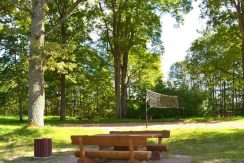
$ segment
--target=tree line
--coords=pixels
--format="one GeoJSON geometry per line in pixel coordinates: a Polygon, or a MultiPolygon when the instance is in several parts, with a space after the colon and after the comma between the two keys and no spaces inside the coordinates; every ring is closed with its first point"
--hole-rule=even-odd
{"type": "Polygon", "coordinates": [[[243,57],[244,51],[243,26],[244,14],[243,1],[239,0],[225,0],[221,1],[217,0],[208,0],[202,2],[201,6],[202,12],[202,17],[207,18],[207,27],[201,32],[201,36],[194,41],[188,51],[188,55],[184,61],[174,64],[171,68],[171,84],[174,87],[200,90],[206,97],[202,96],[203,101],[205,101],[200,110],[201,114],[210,114],[218,112],[223,113],[230,111],[237,115],[242,115],[244,112],[244,93],[243,78],[244,80],[243,71],[243,57]]]}
{"type": "MultiPolygon", "coordinates": [[[[2,114],[14,114],[18,113],[21,121],[24,115],[28,114],[28,124],[34,126],[44,126],[44,115],[59,115],[61,120],[65,120],[65,116],[114,117],[120,118],[127,117],[135,117],[145,112],[145,93],[147,88],[160,93],[178,95],[181,108],[181,114],[190,116],[210,114],[215,111],[225,112],[230,110],[238,114],[242,114],[244,106],[243,102],[244,96],[243,79],[244,59],[243,27],[244,14],[243,2],[239,0],[210,0],[202,1],[201,5],[202,17],[208,19],[207,28],[201,31],[202,36],[196,39],[188,51],[186,59],[182,62],[175,63],[171,68],[169,81],[163,83],[160,68],[160,57],[163,53],[163,42],[161,38],[162,23],[159,17],[168,12],[176,19],[179,24],[183,23],[183,15],[191,10],[191,0],[177,0],[173,1],[163,0],[148,0],[143,2],[135,0],[100,0],[96,1],[66,0],[15,0],[11,1],[3,0],[0,5],[0,109],[2,114]]],[[[157,116],[175,116],[174,109],[159,110],[150,110],[157,116]]]]}
{"type": "Polygon", "coordinates": [[[128,108],[132,107],[139,108],[139,102],[129,103],[143,96],[143,89],[153,87],[158,79],[162,77],[160,70],[160,55],[164,52],[161,39],[161,27],[160,16],[165,13],[171,13],[181,23],[183,14],[188,12],[191,8],[191,0],[163,1],[152,0],[140,2],[136,0],[101,0],[97,1],[65,0],[17,0],[11,1],[5,0],[0,3],[0,37],[1,41],[0,70],[1,79],[0,86],[1,105],[0,109],[3,114],[13,114],[18,112],[21,121],[23,114],[28,114],[28,125],[33,126],[44,126],[44,114],[49,115],[58,114],[63,121],[66,115],[80,116],[78,115],[110,117],[115,116],[119,118],[128,117],[128,108]]]}

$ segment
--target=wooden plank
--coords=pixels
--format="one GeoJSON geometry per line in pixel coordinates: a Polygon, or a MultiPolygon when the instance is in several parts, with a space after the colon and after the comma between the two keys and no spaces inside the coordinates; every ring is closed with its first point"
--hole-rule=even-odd
{"type": "Polygon", "coordinates": [[[141,136],[124,136],[108,135],[104,136],[106,135],[101,136],[97,135],[90,136],[74,135],[75,136],[71,136],[72,144],[77,145],[79,145],[79,140],[82,136],[82,141],[83,145],[93,145],[110,146],[129,146],[129,140],[131,137],[133,145],[134,146],[146,146],[147,142],[147,140],[145,137],[141,136]]]}
{"type": "Polygon", "coordinates": [[[165,130],[157,131],[153,130],[149,131],[151,130],[148,130],[144,131],[110,131],[110,134],[117,134],[132,135],[141,135],[139,134],[143,135],[143,134],[145,135],[156,134],[154,135],[159,134],[161,135],[157,135],[159,138],[169,138],[170,136],[170,132],[169,130],[165,130]]]}
{"type": "Polygon", "coordinates": [[[134,149],[132,139],[130,136],[129,141],[129,160],[132,162],[134,162],[135,159],[134,154],[134,149]]]}
{"type": "MultiPolygon", "coordinates": [[[[130,152],[128,151],[112,151],[94,150],[86,150],[85,152],[85,156],[89,158],[99,158],[103,159],[122,160],[129,160],[130,158],[130,152]]],[[[152,152],[150,151],[134,151],[134,159],[137,160],[149,160],[151,158],[152,152]]],[[[81,156],[81,152],[80,151],[76,151],[75,154],[76,157],[80,157],[81,156]]]]}

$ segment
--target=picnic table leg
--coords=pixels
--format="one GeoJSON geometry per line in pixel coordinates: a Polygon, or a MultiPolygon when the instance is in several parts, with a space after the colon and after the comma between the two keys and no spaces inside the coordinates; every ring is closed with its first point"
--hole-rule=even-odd
{"type": "Polygon", "coordinates": [[[132,163],[135,161],[134,158],[134,151],[132,150],[134,150],[132,142],[132,140],[130,137],[129,142],[129,161],[127,162],[132,163]]]}
{"type": "Polygon", "coordinates": [[[151,160],[160,160],[161,158],[161,152],[159,151],[152,151],[152,155],[150,159],[151,160]]]}
{"type": "MultiPolygon", "coordinates": [[[[151,161],[152,160],[160,160],[162,158],[161,153],[162,155],[162,148],[160,152],[160,150],[157,150],[152,147],[149,146],[148,145],[147,150],[152,151],[151,161]]],[[[158,140],[157,144],[162,145],[162,137],[159,137],[158,140]]],[[[163,150],[163,151],[167,151],[167,149],[165,145],[165,150],[163,150]]]]}

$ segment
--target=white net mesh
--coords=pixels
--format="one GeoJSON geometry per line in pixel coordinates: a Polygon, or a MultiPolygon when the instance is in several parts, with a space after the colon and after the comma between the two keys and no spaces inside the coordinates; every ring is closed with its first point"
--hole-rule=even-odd
{"type": "Polygon", "coordinates": [[[162,94],[157,93],[149,90],[147,90],[147,95],[146,100],[148,103],[150,107],[155,108],[179,108],[179,105],[177,96],[170,96],[162,94]]]}

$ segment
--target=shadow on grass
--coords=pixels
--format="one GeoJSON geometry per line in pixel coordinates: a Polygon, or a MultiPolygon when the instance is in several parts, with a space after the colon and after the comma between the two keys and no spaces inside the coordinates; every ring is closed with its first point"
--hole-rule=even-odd
{"type": "Polygon", "coordinates": [[[220,131],[222,130],[214,131],[199,132],[183,133],[175,136],[172,136],[169,142],[171,149],[170,153],[175,154],[175,153],[179,154],[192,156],[194,162],[202,162],[206,161],[211,162],[223,162],[227,161],[236,162],[244,162],[244,153],[243,155],[244,147],[244,129],[232,129],[228,130],[220,131]]]}
{"type": "MultiPolygon", "coordinates": [[[[0,151],[0,162],[12,161],[9,159],[16,158],[14,162],[19,162],[19,160],[23,160],[23,162],[29,161],[33,161],[33,157],[24,157],[30,155],[34,156],[34,139],[37,138],[41,138],[46,136],[44,135],[48,135],[51,133],[52,135],[53,131],[52,128],[41,128],[43,129],[37,128],[29,128],[26,126],[22,126],[24,127],[20,127],[0,136],[0,142],[1,146],[0,151]]],[[[62,140],[53,140],[52,145],[53,151],[57,151],[65,149],[71,149],[75,147],[69,143],[68,143],[61,139],[62,140]]],[[[44,160],[40,160],[41,162],[44,160]]]]}
{"type": "Polygon", "coordinates": [[[33,128],[27,128],[27,126],[23,126],[23,127],[15,129],[12,131],[6,134],[1,135],[0,140],[0,141],[4,141],[9,142],[16,140],[21,137],[27,139],[35,137],[37,137],[41,136],[42,132],[43,131],[33,128]]]}
{"type": "Polygon", "coordinates": [[[24,117],[22,122],[19,121],[18,116],[8,116],[0,115],[0,124],[3,125],[16,125],[27,124],[27,117],[24,117]]]}
{"type": "Polygon", "coordinates": [[[2,144],[3,148],[4,149],[0,150],[0,157],[6,158],[9,157],[13,157],[17,155],[23,154],[28,151],[30,151],[33,147],[34,142],[34,138],[38,138],[41,137],[44,132],[48,133],[49,131],[48,129],[44,130],[40,130],[36,128],[37,129],[31,128],[27,128],[27,126],[24,126],[13,130],[12,131],[7,133],[0,136],[0,143],[2,144]]]}
{"type": "Polygon", "coordinates": [[[14,159],[10,160],[6,159],[0,159],[0,163],[1,161],[5,162],[9,162],[22,163],[37,162],[58,163],[76,163],[77,161],[77,157],[76,159],[73,155],[73,151],[68,151],[64,152],[54,152],[51,157],[47,158],[42,158],[36,159],[32,156],[28,157],[18,157],[14,159]]]}

